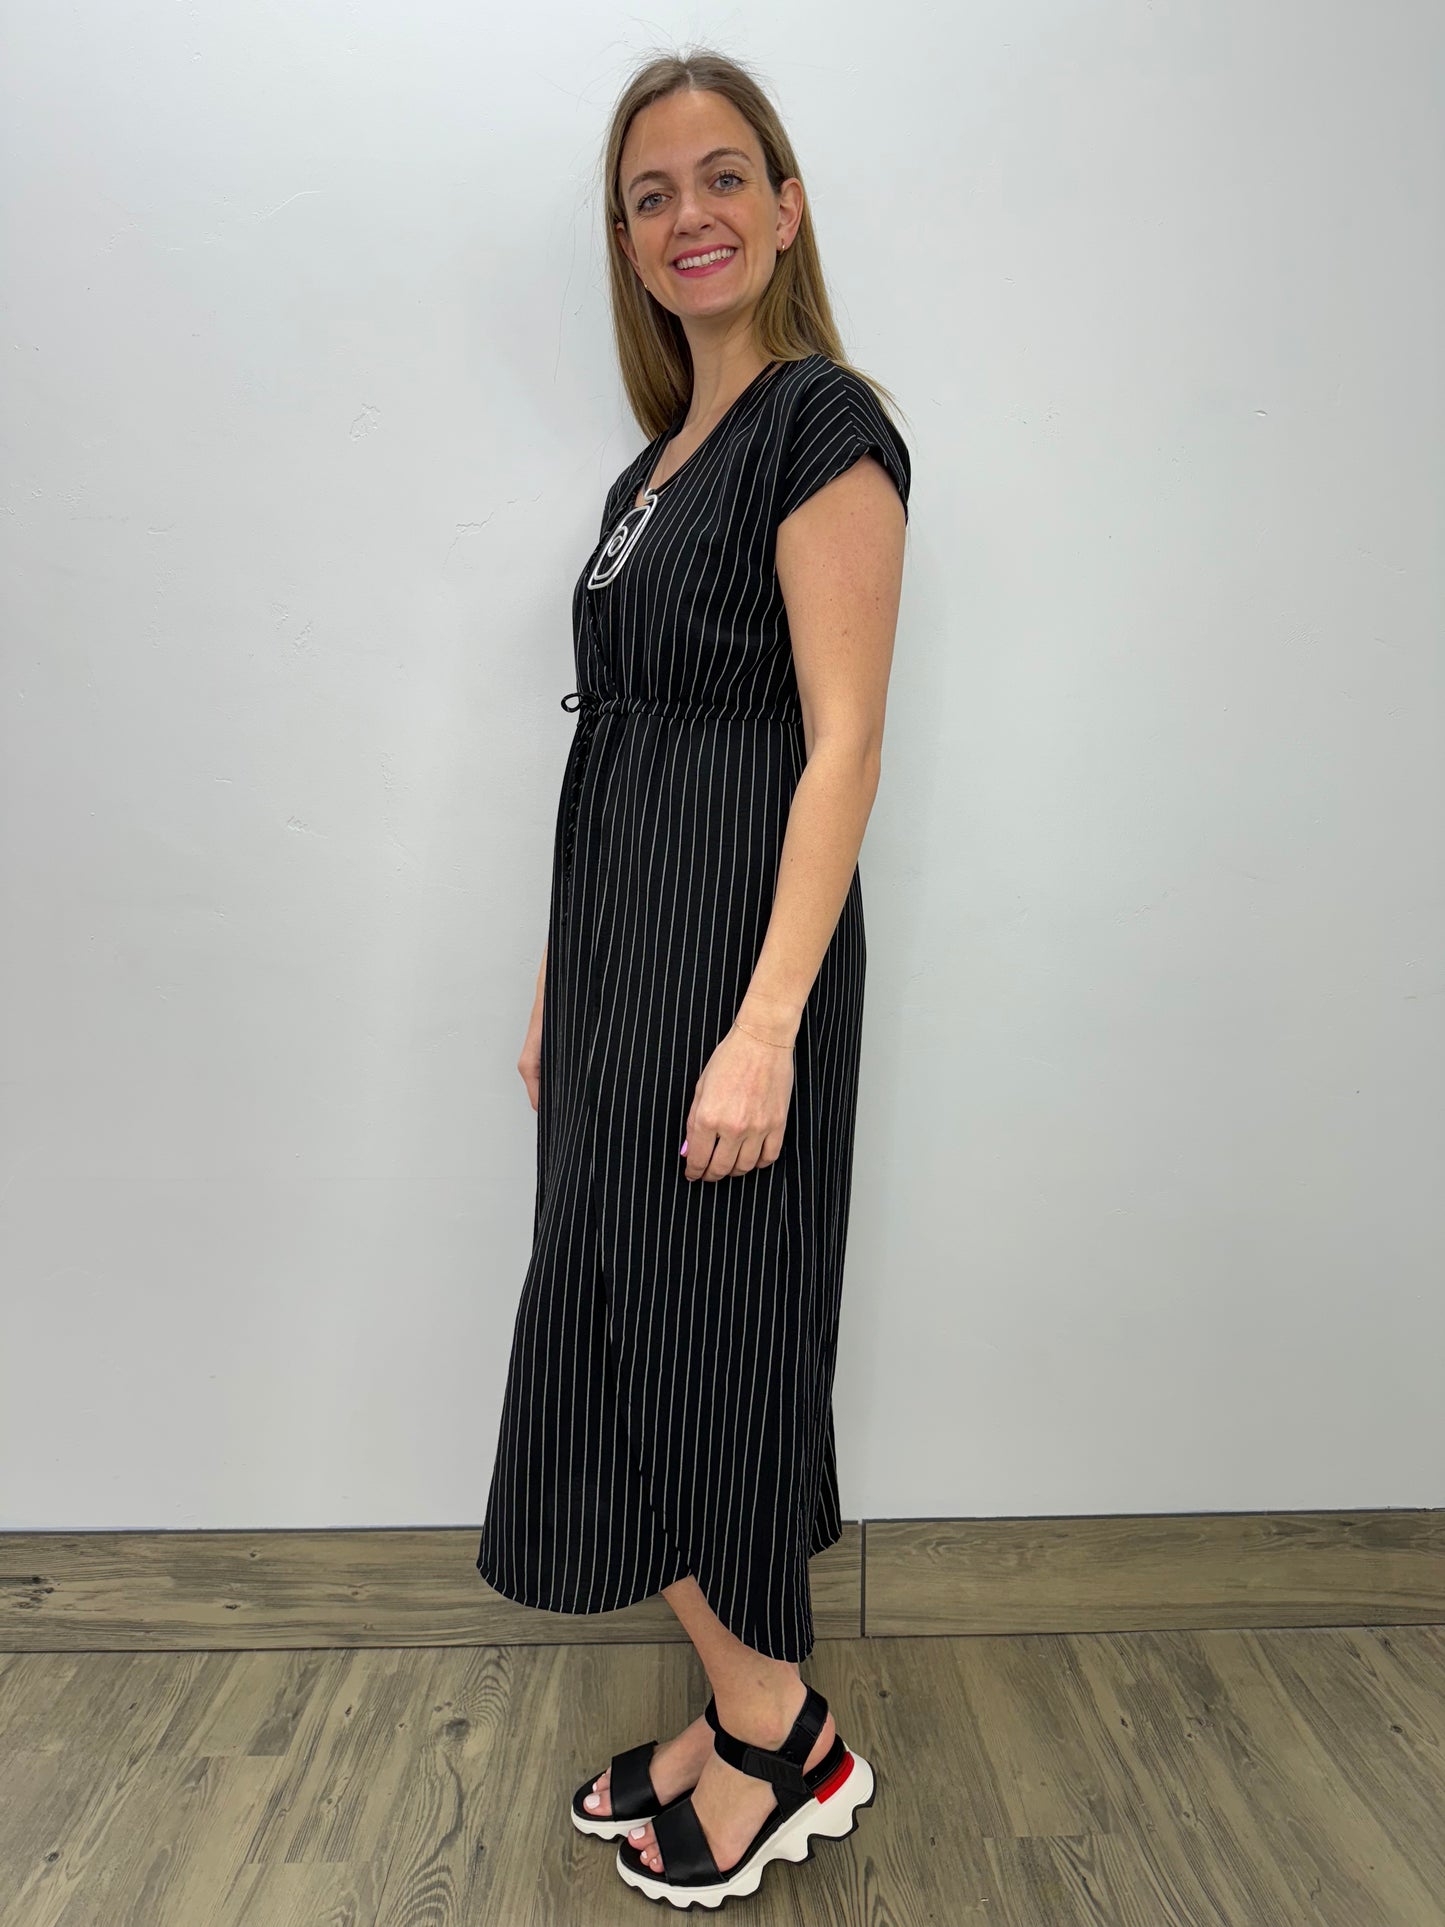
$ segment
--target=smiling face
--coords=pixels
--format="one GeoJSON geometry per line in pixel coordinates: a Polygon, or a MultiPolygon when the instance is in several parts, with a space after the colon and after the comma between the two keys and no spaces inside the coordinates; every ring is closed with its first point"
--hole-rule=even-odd
{"type": "Polygon", "coordinates": [[[634,116],[622,147],[618,182],[627,220],[616,227],[620,244],[654,299],[679,316],[688,332],[728,333],[732,324],[747,323],[770,279],[780,250],[791,242],[802,215],[802,183],[791,177],[773,194],[756,134],[731,101],[718,93],[683,91],[650,103],[634,116]]]}

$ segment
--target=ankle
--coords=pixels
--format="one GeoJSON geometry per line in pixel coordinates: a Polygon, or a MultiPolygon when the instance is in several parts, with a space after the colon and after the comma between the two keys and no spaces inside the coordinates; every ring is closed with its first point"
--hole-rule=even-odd
{"type": "Polygon", "coordinates": [[[725,1696],[722,1691],[715,1691],[717,1716],[723,1728],[749,1743],[775,1750],[786,1738],[806,1701],[807,1688],[797,1675],[779,1680],[775,1686],[750,1685],[725,1696]]]}

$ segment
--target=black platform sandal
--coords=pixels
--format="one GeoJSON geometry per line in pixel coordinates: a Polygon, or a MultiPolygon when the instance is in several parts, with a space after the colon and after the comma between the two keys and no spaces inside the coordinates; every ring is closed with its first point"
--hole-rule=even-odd
{"type": "MultiPolygon", "coordinates": [[[[613,1811],[604,1816],[591,1813],[584,1805],[585,1796],[594,1790],[592,1779],[575,1789],[571,1804],[572,1823],[583,1833],[610,1840],[623,1836],[632,1826],[656,1820],[657,1816],[690,1797],[691,1789],[686,1789],[664,1805],[660,1802],[650,1776],[650,1760],[660,1742],[655,1739],[637,1745],[614,1756],[610,1764],[609,1792],[613,1811]]],[[[715,1705],[710,1698],[706,1714],[710,1724],[715,1724],[715,1705]]]]}
{"type": "Polygon", "coordinates": [[[651,1817],[664,1872],[655,1875],[644,1862],[637,1847],[624,1838],[618,1849],[617,1872],[650,1899],[665,1900],[678,1907],[717,1907],[727,1898],[756,1892],[765,1865],[774,1858],[802,1862],[811,1856],[814,1837],[842,1839],[855,1831],[857,1810],[872,1803],[875,1787],[874,1772],[866,1760],[846,1747],[838,1735],[821,1761],[805,1773],[803,1766],[826,1722],[829,1703],[809,1685],[802,1709],[782,1746],[772,1751],[743,1742],[720,1726],[713,1699],[705,1710],[718,1754],[737,1769],[773,1784],[777,1803],[737,1863],[724,1873],[718,1868],[688,1792],[651,1817]]]}

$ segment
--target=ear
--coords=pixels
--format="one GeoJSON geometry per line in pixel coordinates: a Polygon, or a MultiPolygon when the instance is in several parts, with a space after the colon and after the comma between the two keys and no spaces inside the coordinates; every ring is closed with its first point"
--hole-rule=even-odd
{"type": "Polygon", "coordinates": [[[642,278],[640,268],[637,261],[633,247],[624,222],[619,221],[614,223],[619,243],[624,253],[640,279],[642,278]]]}

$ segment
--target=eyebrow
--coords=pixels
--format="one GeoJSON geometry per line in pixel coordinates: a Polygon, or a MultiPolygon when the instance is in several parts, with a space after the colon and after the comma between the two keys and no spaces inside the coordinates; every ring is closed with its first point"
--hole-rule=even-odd
{"type": "MultiPolygon", "coordinates": [[[[726,156],[735,156],[748,162],[751,157],[737,147],[723,146],[711,150],[700,158],[697,164],[698,168],[706,167],[719,158],[726,156]]],[[[638,174],[628,183],[627,192],[630,196],[642,182],[651,179],[670,180],[665,170],[653,169],[638,174]]]]}

